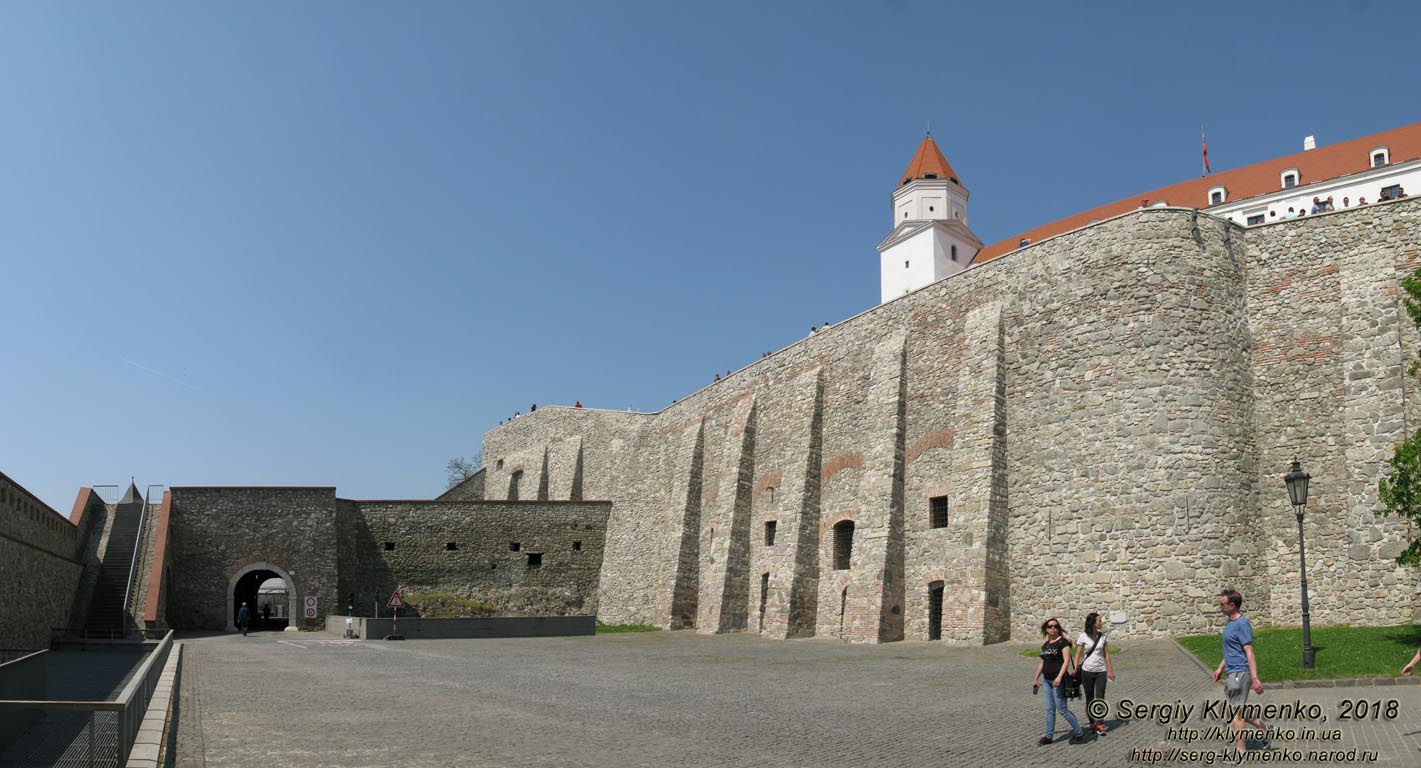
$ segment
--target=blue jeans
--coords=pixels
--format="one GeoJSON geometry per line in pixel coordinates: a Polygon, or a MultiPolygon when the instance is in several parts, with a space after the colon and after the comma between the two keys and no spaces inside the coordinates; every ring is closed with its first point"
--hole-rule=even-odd
{"type": "Polygon", "coordinates": [[[1049,679],[1043,679],[1045,706],[1045,738],[1050,739],[1054,734],[1057,711],[1063,716],[1071,726],[1074,735],[1082,735],[1082,730],[1078,720],[1069,710],[1063,692],[1057,687],[1053,685],[1053,681],[1049,679]]]}

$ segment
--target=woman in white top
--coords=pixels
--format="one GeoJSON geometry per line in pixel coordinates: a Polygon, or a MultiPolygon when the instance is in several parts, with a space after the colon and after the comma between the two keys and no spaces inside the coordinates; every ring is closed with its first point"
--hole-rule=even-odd
{"type": "Polygon", "coordinates": [[[1098,699],[1103,701],[1107,678],[1111,681],[1116,680],[1110,658],[1108,638],[1099,630],[1099,613],[1093,611],[1085,618],[1085,629],[1079,637],[1075,649],[1076,668],[1081,671],[1081,688],[1086,700],[1086,711],[1089,718],[1089,729],[1103,735],[1107,730],[1103,716],[1097,717],[1099,706],[1091,707],[1092,703],[1098,699]]]}

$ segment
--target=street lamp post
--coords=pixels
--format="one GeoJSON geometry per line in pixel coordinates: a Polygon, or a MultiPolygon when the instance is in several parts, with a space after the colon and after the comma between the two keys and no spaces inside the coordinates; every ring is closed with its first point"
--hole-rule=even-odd
{"type": "Polygon", "coordinates": [[[1303,633],[1303,668],[1308,669],[1314,668],[1314,653],[1310,636],[1310,615],[1307,585],[1303,521],[1303,515],[1307,500],[1310,475],[1303,471],[1299,461],[1295,458],[1288,473],[1283,477],[1298,523],[1303,633]]]}

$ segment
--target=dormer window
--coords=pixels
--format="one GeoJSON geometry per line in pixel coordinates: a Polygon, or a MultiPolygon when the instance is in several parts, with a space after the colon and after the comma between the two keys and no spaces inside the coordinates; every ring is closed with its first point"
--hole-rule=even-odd
{"type": "Polygon", "coordinates": [[[1282,188],[1287,189],[1297,187],[1300,181],[1300,176],[1297,168],[1291,168],[1284,171],[1280,176],[1282,188]]]}
{"type": "Polygon", "coordinates": [[[1377,168],[1383,167],[1389,164],[1389,147],[1382,146],[1372,149],[1370,155],[1370,167],[1377,168]]]}
{"type": "Polygon", "coordinates": [[[923,176],[924,179],[937,179],[938,175],[935,173],[925,173],[923,176]]]}
{"type": "Polygon", "coordinates": [[[1226,188],[1221,186],[1215,187],[1209,190],[1208,195],[1209,205],[1218,205],[1226,202],[1226,188]]]}

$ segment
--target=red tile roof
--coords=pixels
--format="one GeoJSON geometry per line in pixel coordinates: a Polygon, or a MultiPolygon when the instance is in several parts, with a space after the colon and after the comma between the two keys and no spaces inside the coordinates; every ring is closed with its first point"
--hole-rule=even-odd
{"type": "Polygon", "coordinates": [[[1389,162],[1393,164],[1421,158],[1421,122],[1371,135],[1183,182],[1140,194],[1043,225],[983,248],[972,263],[985,262],[1016,249],[1023,237],[1035,242],[1084,226],[1094,220],[1106,219],[1162,200],[1170,205],[1206,209],[1208,190],[1221,186],[1226,187],[1228,203],[1280,191],[1282,172],[1295,167],[1299,173],[1299,185],[1307,185],[1370,169],[1370,150],[1381,145],[1388,148],[1389,162]]]}
{"type": "Polygon", "coordinates": [[[956,174],[929,133],[921,143],[907,169],[901,179],[900,186],[912,180],[930,177],[949,180],[961,186],[956,174]]]}

